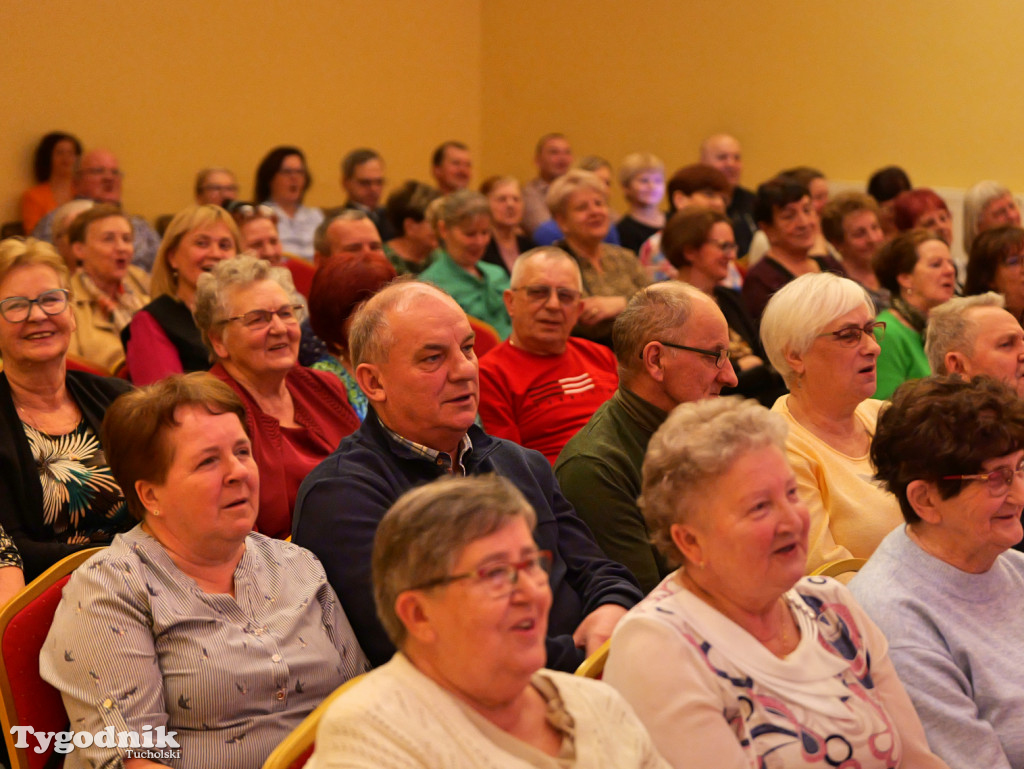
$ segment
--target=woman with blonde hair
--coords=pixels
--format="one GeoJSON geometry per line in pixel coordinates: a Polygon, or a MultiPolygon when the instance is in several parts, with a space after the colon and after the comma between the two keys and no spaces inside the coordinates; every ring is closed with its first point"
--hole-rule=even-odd
{"type": "Polygon", "coordinates": [[[660,207],[666,191],[664,161],[651,153],[637,152],[628,155],[619,166],[619,179],[630,211],[617,223],[621,245],[637,253],[648,239],[660,231],[665,226],[666,216],[660,207]]]}
{"type": "Polygon", "coordinates": [[[193,317],[198,278],[222,260],[236,256],[240,249],[240,236],[232,216],[221,207],[212,205],[192,205],[180,211],[169,224],[156,257],[150,288],[154,300],[137,313],[122,335],[126,350],[129,373],[135,384],[147,384],[173,373],[207,370],[211,365],[209,355],[193,317]]]}

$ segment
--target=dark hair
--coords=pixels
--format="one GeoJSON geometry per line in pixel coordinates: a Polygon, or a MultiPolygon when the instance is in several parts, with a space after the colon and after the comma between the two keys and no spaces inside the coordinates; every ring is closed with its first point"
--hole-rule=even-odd
{"type": "Polygon", "coordinates": [[[1002,226],[979,233],[972,244],[967,265],[964,289],[965,295],[981,294],[993,289],[996,271],[1001,262],[1012,252],[1020,252],[1024,247],[1024,228],[1017,226],[1002,226]]]}
{"type": "Polygon", "coordinates": [[[808,188],[789,177],[776,177],[758,186],[754,207],[754,219],[759,224],[773,224],[776,211],[810,196],[808,188]]]}
{"type": "Polygon", "coordinates": [[[676,212],[668,221],[662,232],[661,249],[667,260],[677,269],[690,265],[685,253],[688,249],[701,247],[707,240],[714,225],[721,222],[731,224],[731,220],[725,215],[711,209],[698,206],[692,206],[676,212]]]}
{"type": "Polygon", "coordinates": [[[398,273],[384,255],[376,254],[365,256],[356,254],[342,253],[323,262],[315,274],[308,300],[310,320],[314,333],[333,350],[347,350],[348,344],[345,326],[359,305],[394,279],[398,273]]]}
{"type": "Polygon", "coordinates": [[[350,151],[344,158],[341,163],[342,180],[348,180],[352,178],[355,172],[356,168],[371,160],[380,160],[382,156],[376,151],[369,148],[361,148],[350,151]]]}
{"type": "Polygon", "coordinates": [[[879,203],[883,203],[893,199],[902,192],[912,189],[912,185],[908,175],[902,168],[894,165],[882,168],[870,176],[867,187],[867,193],[873,197],[879,203]]]}
{"type": "Polygon", "coordinates": [[[75,216],[67,230],[68,243],[85,243],[89,226],[93,223],[100,220],[115,217],[121,218],[128,222],[130,229],[134,237],[134,226],[129,216],[122,211],[121,207],[115,204],[100,204],[92,207],[75,216]]]}
{"type": "Polygon", "coordinates": [[[438,189],[414,180],[408,180],[403,185],[388,196],[385,206],[386,215],[397,233],[404,235],[404,221],[409,218],[418,223],[424,220],[427,208],[432,201],[442,196],[438,189]]]}
{"type": "Polygon", "coordinates": [[[50,132],[42,137],[34,153],[33,165],[34,175],[37,182],[42,183],[48,181],[52,173],[52,155],[56,145],[63,141],[71,141],[75,148],[76,156],[80,158],[83,151],[80,141],[73,135],[63,132],[50,132]]]}
{"type": "Polygon", "coordinates": [[[304,153],[297,147],[284,145],[276,147],[265,156],[257,169],[255,185],[255,198],[257,202],[263,202],[269,200],[271,182],[274,176],[278,173],[286,158],[293,155],[299,156],[306,172],[306,180],[302,195],[311,187],[313,179],[309,171],[304,153]]]}
{"type": "Polygon", "coordinates": [[[174,447],[168,439],[167,431],[181,425],[175,414],[180,407],[197,406],[214,415],[234,412],[248,436],[245,409],[237,394],[225,383],[207,372],[170,375],[151,385],[128,392],[117,398],[106,411],[101,427],[101,444],[113,476],[123,491],[129,512],[138,520],[143,520],[146,510],[135,489],[136,481],[142,480],[163,484],[174,457],[174,447]]]}
{"type": "Polygon", "coordinates": [[[804,186],[809,188],[810,183],[816,179],[826,179],[824,173],[819,170],[809,166],[798,166],[780,172],[777,176],[791,179],[804,186]]]}
{"type": "Polygon", "coordinates": [[[918,249],[921,244],[930,240],[941,240],[933,231],[922,228],[916,228],[899,234],[880,248],[872,260],[872,268],[881,285],[895,296],[899,296],[902,291],[897,277],[912,273],[919,257],[918,249]]]}
{"type": "Polygon", "coordinates": [[[450,140],[443,143],[436,148],[432,155],[432,166],[437,167],[443,162],[445,153],[449,148],[453,148],[465,151],[469,150],[468,146],[463,142],[455,140],[450,140]]]}
{"type": "Polygon", "coordinates": [[[946,203],[939,195],[929,188],[917,188],[899,194],[893,201],[893,207],[894,223],[898,230],[905,231],[913,228],[917,219],[929,211],[938,210],[943,210],[949,213],[949,209],[946,203]]]}
{"type": "Polygon", "coordinates": [[[958,376],[936,376],[906,382],[896,390],[888,407],[884,407],[879,416],[870,452],[878,481],[897,498],[906,521],[912,524],[920,520],[907,499],[907,487],[912,481],[921,480],[935,484],[944,500],[960,494],[963,482],[959,480],[943,480],[943,476],[979,473],[985,461],[1012,453],[1024,447],[1024,400],[1005,384],[988,377],[976,377],[968,383],[958,376]]]}
{"type": "Polygon", "coordinates": [[[676,212],[676,208],[672,198],[674,192],[680,192],[687,196],[707,190],[728,194],[732,190],[728,180],[720,170],[705,164],[698,163],[686,166],[676,171],[668,181],[666,190],[669,206],[669,216],[676,212]]]}

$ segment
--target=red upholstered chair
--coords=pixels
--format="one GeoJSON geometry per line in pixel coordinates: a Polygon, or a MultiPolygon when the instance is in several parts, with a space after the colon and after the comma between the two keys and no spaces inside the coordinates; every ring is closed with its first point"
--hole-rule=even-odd
{"type": "MultiPolygon", "coordinates": [[[[43,769],[52,754],[52,742],[48,752],[40,755],[30,748],[20,749],[15,747],[15,736],[9,731],[12,725],[31,725],[35,730],[56,732],[68,729],[68,720],[59,692],[42,679],[39,672],[39,657],[42,646],[50,627],[65,584],[76,567],[104,548],[89,548],[72,554],[55,564],[28,585],[0,611],[0,719],[12,769],[43,769]]],[[[35,746],[30,736],[29,744],[35,746]]]]}
{"type": "Polygon", "coordinates": [[[286,256],[282,263],[290,272],[296,289],[303,297],[308,298],[316,270],[314,265],[297,257],[286,256]]]}
{"type": "Polygon", "coordinates": [[[83,358],[70,354],[66,355],[66,368],[102,376],[110,376],[111,373],[83,358]]]}
{"type": "Polygon", "coordinates": [[[466,315],[470,324],[476,335],[474,346],[474,351],[478,359],[492,349],[498,346],[501,342],[500,336],[496,330],[491,324],[471,316],[466,315]]]}

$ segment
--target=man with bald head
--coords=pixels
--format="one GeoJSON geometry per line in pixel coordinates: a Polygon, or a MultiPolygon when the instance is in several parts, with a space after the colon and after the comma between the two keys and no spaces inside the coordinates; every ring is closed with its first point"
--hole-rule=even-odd
{"type": "Polygon", "coordinates": [[[512,331],[510,337],[480,360],[480,418],[489,433],[543,453],[553,465],[565,443],[588,421],[598,407],[611,397],[618,383],[615,356],[608,347],[570,335],[581,313],[582,278],[576,261],[560,248],[548,246],[530,250],[517,259],[512,270],[510,288],[504,292],[505,305],[511,319],[512,331]]]}
{"type": "MultiPolygon", "coordinates": [[[[73,182],[76,198],[92,200],[97,203],[107,203],[121,206],[123,176],[117,158],[107,149],[93,149],[83,155],[76,170],[73,182]]],[[[134,248],[132,263],[150,272],[161,240],[146,220],[131,214],[130,219],[133,228],[134,248]]],[[[36,238],[52,242],[54,212],[50,212],[39,221],[32,234],[36,238]]]]}
{"type": "Polygon", "coordinates": [[[1004,297],[994,292],[978,295],[953,298],[932,310],[928,318],[925,351],[934,374],[953,374],[969,379],[981,375],[987,375],[1002,381],[1015,389],[1019,396],[1024,397],[1024,330],[1014,316],[1006,310],[1004,297]]]}
{"type": "Polygon", "coordinates": [[[293,540],[318,555],[367,656],[376,666],[387,661],[395,651],[375,614],[370,574],[373,539],[378,523],[391,504],[406,490],[445,476],[495,473],[511,480],[529,501],[539,518],[534,534],[538,547],[552,551],[551,588],[553,596],[547,643],[549,667],[570,671],[607,639],[622,614],[642,597],[626,568],[607,559],[563,496],[543,455],[489,435],[474,425],[478,404],[478,370],[473,331],[465,314],[449,295],[429,284],[408,281],[390,284],[365,303],[353,318],[348,342],[357,380],[372,407],[363,424],[305,479],[299,490],[293,524],[293,540]]]}
{"type": "Polygon", "coordinates": [[[718,169],[724,174],[730,185],[730,199],[726,212],[732,221],[739,257],[744,256],[748,252],[757,225],[753,215],[755,195],[752,191],[741,186],[740,181],[743,168],[741,145],[735,137],[724,133],[710,136],[702,142],[700,149],[700,162],[718,169]]]}
{"type": "Polygon", "coordinates": [[[677,404],[718,396],[723,387],[735,387],[738,381],[728,355],[730,339],[727,321],[713,299],[687,283],[668,281],[650,286],[636,293],[613,324],[613,345],[619,364],[619,386],[614,395],[565,446],[554,468],[561,487],[606,554],[630,569],[646,594],[672,570],[654,548],[636,498],[640,495],[642,462],[652,435],[677,404]]]}

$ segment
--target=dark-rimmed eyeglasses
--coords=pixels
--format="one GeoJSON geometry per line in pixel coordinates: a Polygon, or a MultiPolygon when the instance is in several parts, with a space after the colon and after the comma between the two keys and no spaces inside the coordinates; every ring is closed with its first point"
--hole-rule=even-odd
{"type": "Polygon", "coordinates": [[[58,315],[67,308],[69,297],[69,290],[60,288],[48,290],[41,293],[35,299],[19,296],[10,297],[0,302],[0,314],[7,321],[11,323],[20,323],[26,321],[31,314],[33,305],[38,305],[47,316],[58,315]]]}
{"type": "MultiPolygon", "coordinates": [[[[717,368],[723,368],[730,357],[728,348],[722,348],[715,350],[711,350],[662,341],[657,342],[664,346],[676,349],[693,352],[699,354],[715,359],[715,364],[717,368]]],[[[643,358],[643,351],[639,356],[643,358]]]]}
{"type": "Polygon", "coordinates": [[[880,343],[884,339],[886,326],[886,322],[874,321],[866,324],[862,327],[854,326],[845,327],[835,331],[820,334],[815,338],[834,337],[843,347],[853,347],[859,344],[864,334],[873,335],[875,340],[880,343]]]}
{"type": "Polygon", "coordinates": [[[1020,462],[1015,469],[1008,466],[1000,466],[987,473],[942,476],[943,480],[976,481],[983,482],[992,497],[999,497],[1007,494],[1013,482],[1015,476],[1024,477],[1024,462],[1020,462]]]}
{"type": "Polygon", "coordinates": [[[547,302],[552,292],[556,294],[559,303],[565,306],[570,306],[576,303],[580,299],[581,295],[580,291],[568,288],[543,285],[520,286],[512,290],[519,291],[524,291],[529,302],[547,302]]]}
{"type": "Polygon", "coordinates": [[[518,562],[510,563],[487,564],[464,573],[443,576],[405,589],[408,590],[424,590],[449,584],[460,580],[471,579],[478,585],[492,598],[502,598],[512,593],[523,574],[537,585],[546,584],[551,567],[552,553],[542,549],[518,562]]]}
{"type": "Polygon", "coordinates": [[[299,314],[304,308],[303,304],[284,305],[277,310],[258,309],[224,319],[218,322],[222,324],[238,321],[246,328],[253,331],[258,331],[268,327],[275,315],[285,324],[299,323],[299,314]]]}

